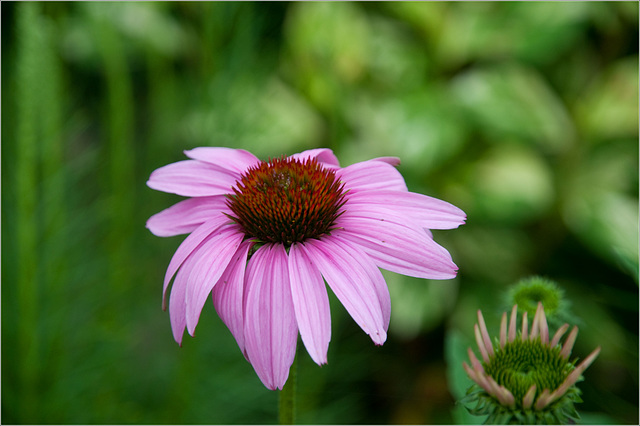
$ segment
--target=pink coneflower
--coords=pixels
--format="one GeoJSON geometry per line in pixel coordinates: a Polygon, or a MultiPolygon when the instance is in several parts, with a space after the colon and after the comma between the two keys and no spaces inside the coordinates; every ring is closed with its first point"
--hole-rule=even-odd
{"type": "Polygon", "coordinates": [[[542,303],[538,304],[530,331],[526,311],[523,313],[521,331],[517,331],[517,305],[513,306],[508,327],[506,311],[502,317],[499,339],[494,347],[484,321],[481,311],[478,311],[478,322],[474,327],[476,341],[483,361],[478,360],[472,350],[468,349],[471,366],[463,361],[463,366],[468,375],[480,388],[465,398],[468,402],[475,402],[476,406],[469,410],[475,415],[489,415],[486,424],[511,424],[515,421],[522,424],[564,424],[577,418],[573,403],[579,401],[580,390],[574,385],[582,379],[582,374],[596,358],[601,350],[599,346],[577,366],[569,358],[578,333],[578,327],[574,326],[564,343],[560,344],[561,338],[569,328],[568,323],[561,326],[551,338],[542,303]]]}
{"type": "Polygon", "coordinates": [[[146,184],[153,189],[190,197],[151,217],[146,225],[157,237],[189,233],[170,261],[164,282],[163,307],[166,308],[166,294],[170,281],[175,277],[169,301],[170,319],[175,340],[181,344],[185,326],[192,337],[206,299],[211,293],[216,311],[234,336],[240,348],[266,387],[282,389],[295,355],[298,331],[311,358],[319,365],[326,363],[331,331],[331,321],[325,281],[358,325],[379,345],[385,342],[390,316],[390,299],[387,286],[378,267],[410,276],[434,279],[455,278],[457,268],[446,249],[435,243],[429,229],[454,229],[465,221],[465,213],[449,203],[420,194],[409,192],[402,177],[395,167],[400,161],[395,158],[378,158],[342,168],[330,149],[317,149],[264,162],[245,150],[225,148],[197,148],[184,153],[191,159],[167,165],[154,171],[146,184]]]}

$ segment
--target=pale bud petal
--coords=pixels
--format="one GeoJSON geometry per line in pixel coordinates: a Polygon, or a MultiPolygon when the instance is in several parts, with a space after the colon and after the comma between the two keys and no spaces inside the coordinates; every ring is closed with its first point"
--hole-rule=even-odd
{"type": "Polygon", "coordinates": [[[509,342],[513,342],[515,340],[516,336],[516,332],[517,312],[517,305],[514,305],[512,309],[510,320],[508,335],[508,340],[509,342]]]}
{"type": "Polygon", "coordinates": [[[528,321],[527,314],[526,310],[523,314],[522,325],[522,333],[521,338],[522,340],[526,340],[528,337],[528,321]]]}
{"type": "Polygon", "coordinates": [[[561,356],[562,356],[566,359],[568,359],[569,355],[570,355],[578,333],[578,327],[574,326],[566,340],[561,351],[561,356]]]}
{"type": "Polygon", "coordinates": [[[483,373],[484,373],[484,369],[482,365],[477,358],[473,352],[469,347],[468,349],[468,355],[474,369],[483,373]]]}
{"type": "Polygon", "coordinates": [[[536,402],[535,407],[536,410],[540,410],[547,406],[549,404],[550,400],[550,393],[549,389],[544,389],[540,396],[538,398],[536,402]]]}
{"type": "Polygon", "coordinates": [[[494,352],[491,340],[488,332],[486,326],[484,319],[480,310],[478,310],[478,323],[486,349],[488,353],[491,357],[494,353],[494,352]]]}
{"type": "Polygon", "coordinates": [[[547,321],[546,317],[542,303],[539,302],[538,307],[540,314],[539,325],[539,329],[541,341],[545,345],[549,343],[549,330],[547,321]]]}
{"type": "Polygon", "coordinates": [[[484,345],[479,328],[477,324],[474,324],[474,330],[476,341],[477,344],[484,362],[488,363],[489,362],[489,358],[487,350],[484,345]]]}
{"type": "Polygon", "coordinates": [[[500,338],[499,336],[500,344],[500,348],[504,348],[505,345],[507,340],[507,314],[508,313],[504,312],[502,317],[500,331],[500,338]]]}
{"type": "Polygon", "coordinates": [[[558,329],[551,340],[550,347],[555,347],[559,342],[561,338],[568,329],[570,325],[565,323],[565,324],[558,329]]]}
{"type": "Polygon", "coordinates": [[[530,409],[533,403],[535,397],[536,391],[536,386],[534,383],[529,389],[523,398],[522,404],[524,409],[530,409]]]}

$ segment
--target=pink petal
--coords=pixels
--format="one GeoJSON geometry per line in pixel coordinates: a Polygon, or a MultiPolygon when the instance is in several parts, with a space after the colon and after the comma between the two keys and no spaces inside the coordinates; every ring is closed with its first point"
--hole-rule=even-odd
{"type": "Polygon", "coordinates": [[[203,162],[192,160],[186,160],[167,165],[159,168],[152,172],[147,184],[150,188],[164,192],[173,193],[184,196],[195,197],[218,195],[231,193],[231,187],[234,186],[239,177],[236,173],[225,172],[215,166],[203,162]]]}
{"type": "Polygon", "coordinates": [[[181,347],[185,326],[186,328],[186,308],[185,297],[189,276],[194,264],[193,256],[189,256],[185,261],[177,275],[171,290],[169,305],[169,309],[172,332],[175,340],[181,347]]]}
{"type": "Polygon", "coordinates": [[[463,211],[449,203],[438,199],[417,193],[385,190],[376,191],[358,192],[349,195],[349,208],[366,207],[373,207],[384,210],[392,210],[405,216],[409,216],[421,226],[428,229],[452,229],[457,227],[465,222],[466,215],[463,211]]]}
{"type": "Polygon", "coordinates": [[[166,294],[169,283],[178,269],[189,255],[195,250],[215,231],[219,228],[226,225],[231,226],[235,226],[230,223],[230,219],[219,212],[209,220],[197,228],[190,234],[185,239],[180,245],[174,254],[170,262],[166,272],[163,287],[163,309],[166,309],[166,294]]]}
{"type": "Polygon", "coordinates": [[[212,233],[208,239],[192,254],[196,263],[191,271],[186,292],[186,311],[187,329],[192,336],[193,334],[203,307],[211,291],[231,262],[245,235],[233,224],[232,226],[222,227],[212,233]]]}
{"type": "Polygon", "coordinates": [[[430,238],[423,230],[408,219],[403,219],[389,215],[385,212],[370,211],[366,213],[362,208],[357,211],[353,211],[347,210],[337,221],[337,225],[344,229],[339,232],[341,236],[358,245],[372,258],[379,267],[398,273],[419,278],[436,279],[449,279],[456,277],[457,267],[453,262],[449,253],[430,238]],[[357,214],[362,217],[353,216],[357,214]]]}
{"type": "Polygon", "coordinates": [[[504,312],[501,321],[500,333],[499,338],[500,346],[502,349],[506,345],[507,339],[507,314],[508,313],[504,312]]]}
{"type": "Polygon", "coordinates": [[[517,312],[517,305],[514,305],[511,312],[509,327],[508,336],[508,340],[509,342],[513,342],[515,340],[516,336],[516,332],[517,312]]]}
{"type": "Polygon", "coordinates": [[[220,147],[199,147],[183,152],[190,158],[208,163],[216,166],[221,169],[238,174],[242,174],[249,168],[261,161],[251,153],[245,150],[220,147]]]}
{"type": "Polygon", "coordinates": [[[484,345],[490,357],[494,355],[494,350],[491,339],[488,332],[482,313],[479,309],[477,312],[478,321],[478,325],[484,342],[484,345]]]}
{"type": "Polygon", "coordinates": [[[227,211],[226,198],[223,194],[218,196],[190,198],[177,203],[170,207],[154,215],[147,221],[146,226],[154,235],[162,237],[168,237],[192,232],[199,226],[208,220],[217,213],[221,211],[227,211]]]}
{"type": "Polygon", "coordinates": [[[322,276],[308,256],[304,244],[293,244],[289,251],[289,274],[291,281],[291,290],[295,315],[302,340],[311,358],[319,365],[327,364],[327,354],[331,333],[331,321],[328,294],[322,276]]]}
{"type": "Polygon", "coordinates": [[[229,329],[241,350],[244,354],[245,349],[244,340],[244,324],[243,303],[245,274],[248,252],[253,243],[249,241],[244,241],[240,245],[229,265],[213,289],[212,296],[214,306],[220,318],[229,329]]]}
{"type": "Polygon", "coordinates": [[[244,332],[247,355],[257,374],[266,387],[273,390],[282,389],[288,377],[290,367],[294,360],[298,332],[293,305],[287,262],[287,255],[283,246],[278,244],[268,244],[259,248],[252,256],[247,267],[244,332]]]}
{"type": "Polygon", "coordinates": [[[388,331],[388,327],[390,322],[391,308],[391,303],[389,290],[386,282],[382,274],[373,260],[367,255],[356,245],[345,239],[341,238],[338,233],[332,238],[351,253],[362,253],[358,260],[365,266],[366,271],[369,273],[369,278],[373,284],[380,302],[383,318],[384,331],[388,331]]]}
{"type": "Polygon", "coordinates": [[[570,355],[577,337],[578,331],[578,327],[574,326],[571,331],[564,344],[560,353],[563,358],[568,359],[570,355]]]}
{"type": "Polygon", "coordinates": [[[523,408],[528,409],[530,409],[533,403],[535,397],[536,391],[536,385],[534,384],[533,383],[523,398],[522,403],[523,408]]]}
{"type": "Polygon", "coordinates": [[[556,346],[559,342],[561,338],[568,329],[570,325],[565,323],[557,330],[552,339],[549,346],[552,348],[556,346]]]}
{"type": "Polygon", "coordinates": [[[374,160],[370,160],[351,165],[336,172],[337,177],[345,183],[345,189],[353,191],[387,190],[404,191],[408,191],[405,182],[401,174],[392,166],[386,162],[374,160]]]}
{"type": "Polygon", "coordinates": [[[381,345],[386,339],[386,328],[384,314],[375,284],[371,280],[371,276],[375,276],[375,271],[368,269],[372,267],[380,273],[374,265],[365,261],[366,255],[359,250],[350,251],[330,237],[322,240],[309,240],[304,243],[310,260],[315,263],[334,293],[355,321],[372,339],[376,344],[381,345]]]}
{"type": "Polygon", "coordinates": [[[392,166],[397,167],[401,162],[400,158],[387,156],[388,157],[378,157],[371,160],[380,161],[381,161],[391,165],[392,166]]]}
{"type": "Polygon", "coordinates": [[[487,349],[484,344],[480,330],[478,324],[474,324],[474,333],[477,345],[479,349],[484,362],[487,363],[490,361],[489,356],[487,349]]]}
{"type": "Polygon", "coordinates": [[[289,157],[295,159],[300,160],[304,160],[308,158],[315,158],[318,162],[322,163],[326,166],[334,166],[339,167],[339,162],[337,158],[331,150],[326,148],[322,148],[318,149],[313,149],[304,151],[300,153],[294,154],[289,157]]]}

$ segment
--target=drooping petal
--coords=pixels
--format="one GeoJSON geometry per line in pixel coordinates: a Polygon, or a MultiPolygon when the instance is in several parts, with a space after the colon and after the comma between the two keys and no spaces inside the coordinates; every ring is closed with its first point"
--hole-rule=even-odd
{"type": "MultiPolygon", "coordinates": [[[[359,255],[359,260],[363,265],[368,273],[370,279],[373,284],[380,302],[383,318],[384,331],[388,331],[388,327],[390,322],[391,308],[391,300],[388,286],[382,274],[373,260],[363,252],[362,255],[359,255]]],[[[361,252],[361,248],[340,236],[340,233],[336,233],[332,238],[348,251],[353,254],[361,252]]]]}
{"type": "Polygon", "coordinates": [[[166,294],[169,283],[175,274],[187,257],[203,243],[210,235],[224,225],[231,226],[229,218],[220,213],[218,213],[209,220],[197,228],[182,242],[174,254],[170,262],[165,275],[163,287],[163,309],[166,309],[166,294]]]}
{"type": "Polygon", "coordinates": [[[290,368],[294,359],[298,332],[292,299],[286,252],[283,246],[278,244],[268,244],[259,248],[250,259],[247,270],[245,297],[245,315],[244,332],[247,355],[257,374],[266,387],[273,390],[282,389],[288,377],[290,368]]]}
{"type": "Polygon", "coordinates": [[[456,276],[457,268],[448,252],[425,234],[422,229],[414,226],[409,219],[403,223],[398,219],[380,213],[376,216],[372,211],[368,218],[362,209],[356,213],[362,217],[350,216],[351,212],[343,214],[335,223],[343,229],[338,234],[344,238],[360,246],[375,262],[379,267],[394,272],[414,277],[432,279],[450,279],[456,276]]]}
{"type": "Polygon", "coordinates": [[[232,187],[236,182],[238,175],[234,173],[222,171],[220,168],[200,161],[192,160],[187,160],[169,164],[159,168],[152,172],[147,184],[150,188],[161,191],[189,197],[197,197],[217,195],[230,193],[232,187]]]}
{"type": "Polygon", "coordinates": [[[384,190],[407,191],[407,187],[403,177],[393,166],[383,161],[369,160],[348,166],[340,170],[336,171],[336,177],[345,183],[345,189],[349,190],[353,192],[359,191],[384,190]]]}
{"type": "Polygon", "coordinates": [[[305,244],[309,258],[315,263],[334,293],[355,321],[372,339],[376,344],[381,345],[386,339],[386,334],[384,316],[375,286],[371,281],[370,277],[376,273],[366,269],[372,265],[368,265],[362,260],[366,255],[359,250],[351,252],[344,249],[339,243],[335,243],[332,239],[327,238],[323,240],[308,240],[305,244]]]}
{"type": "Polygon", "coordinates": [[[245,150],[222,147],[199,147],[191,150],[184,151],[185,155],[192,159],[202,161],[213,165],[220,169],[229,171],[239,175],[243,173],[249,168],[261,161],[251,153],[245,150]]]}
{"type": "Polygon", "coordinates": [[[295,315],[302,340],[311,358],[319,365],[327,364],[327,353],[331,335],[331,321],[328,294],[322,276],[307,254],[304,244],[297,244],[291,246],[289,252],[289,274],[291,282],[291,290],[295,315]]]}
{"type": "Polygon", "coordinates": [[[315,158],[318,162],[322,163],[330,168],[334,168],[330,166],[339,167],[339,162],[337,158],[334,154],[332,150],[325,148],[321,148],[317,149],[313,149],[304,151],[303,152],[292,155],[289,157],[301,161],[305,160],[308,158],[315,158]]]}
{"type": "Polygon", "coordinates": [[[202,309],[213,288],[232,260],[244,236],[234,224],[230,226],[222,227],[212,233],[208,239],[198,250],[199,257],[190,274],[186,295],[186,318],[188,331],[192,336],[198,322],[202,309]]]}
{"type": "Polygon", "coordinates": [[[154,235],[162,237],[168,237],[192,232],[199,226],[221,211],[228,211],[226,204],[226,198],[223,194],[218,196],[190,198],[179,202],[168,208],[150,217],[145,225],[154,235]]]}
{"type": "Polygon", "coordinates": [[[197,251],[195,251],[187,258],[178,272],[171,290],[169,301],[169,310],[172,332],[175,340],[181,347],[186,323],[186,303],[185,301],[188,279],[194,264],[194,253],[197,259],[197,251]]]}
{"type": "Polygon", "coordinates": [[[389,210],[413,219],[421,226],[428,229],[453,229],[464,223],[467,215],[460,209],[444,201],[418,193],[386,190],[378,190],[376,191],[356,192],[349,195],[349,208],[353,209],[361,206],[369,208],[374,206],[382,211],[389,210]]]}
{"type": "Polygon", "coordinates": [[[244,241],[240,245],[229,265],[213,289],[212,294],[213,303],[216,311],[221,319],[229,329],[238,344],[240,350],[244,353],[245,349],[244,338],[244,323],[243,302],[246,264],[248,252],[253,243],[249,241],[244,241]]]}

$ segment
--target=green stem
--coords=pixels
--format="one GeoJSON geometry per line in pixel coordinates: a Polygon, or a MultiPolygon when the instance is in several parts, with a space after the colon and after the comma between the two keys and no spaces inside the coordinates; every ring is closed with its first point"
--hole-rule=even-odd
{"type": "Polygon", "coordinates": [[[297,351],[293,363],[291,367],[288,379],[280,393],[279,398],[279,424],[284,425],[291,425],[295,424],[296,412],[296,401],[297,379],[297,351]]]}

